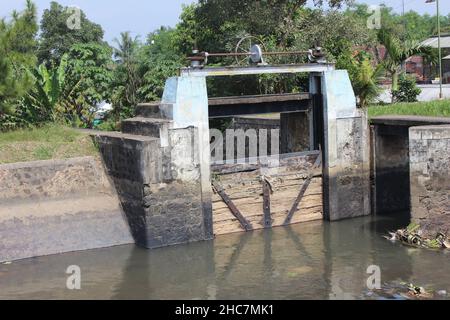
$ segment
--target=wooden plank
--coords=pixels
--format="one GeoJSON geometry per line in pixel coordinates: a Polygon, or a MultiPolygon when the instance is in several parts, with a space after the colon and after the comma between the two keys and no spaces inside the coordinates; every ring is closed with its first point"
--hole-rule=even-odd
{"type": "Polygon", "coordinates": [[[310,93],[301,93],[299,94],[279,94],[265,95],[243,96],[221,97],[209,99],[209,106],[221,106],[234,105],[255,104],[273,102],[279,102],[300,101],[312,99],[310,93]]]}
{"type": "Polygon", "coordinates": [[[212,198],[214,226],[214,235],[242,232],[244,228],[242,223],[244,218],[252,230],[256,230],[271,227],[283,226],[290,211],[293,212],[289,224],[323,219],[323,196],[321,170],[317,168],[321,162],[321,151],[301,157],[291,157],[280,166],[276,167],[265,167],[263,176],[258,166],[226,165],[222,167],[218,176],[219,180],[215,181],[223,191],[226,197],[243,217],[240,221],[236,213],[213,186],[214,192],[212,198]],[[299,192],[302,188],[306,189],[297,206],[291,204],[299,197],[299,192]]]}
{"type": "MultiPolygon", "coordinates": [[[[275,167],[261,164],[269,164],[270,157],[261,156],[261,157],[245,159],[245,163],[234,163],[212,164],[211,169],[213,173],[223,175],[257,171],[263,167],[267,169],[295,171],[297,172],[307,170],[305,167],[309,162],[312,165],[320,151],[308,151],[296,153],[286,154],[279,155],[279,166],[275,167]]],[[[317,173],[321,175],[321,172],[317,173]]]]}
{"type": "MultiPolygon", "coordinates": [[[[313,177],[313,176],[312,172],[305,182],[302,186],[298,196],[297,197],[295,201],[284,222],[284,225],[288,225],[290,224],[295,213],[310,184],[313,177]]],[[[318,167],[320,166],[322,159],[322,154],[321,151],[317,157],[316,161],[313,166],[312,170],[314,170],[318,167]]]]}
{"type": "MultiPolygon", "coordinates": [[[[230,222],[231,223],[238,222],[237,218],[231,213],[228,208],[228,212],[220,210],[221,211],[216,211],[214,218],[214,224],[230,222]]],[[[299,210],[304,214],[315,213],[322,210],[322,205],[317,203],[313,204],[303,204],[303,200],[299,210]]],[[[275,211],[271,209],[272,226],[274,223],[275,219],[281,220],[279,222],[280,225],[285,220],[288,210],[277,210],[275,211]]],[[[245,217],[250,224],[253,221],[257,221],[257,223],[262,225],[264,225],[260,223],[264,218],[264,214],[261,212],[257,212],[255,211],[245,217]]],[[[293,217],[292,221],[296,220],[293,217]]],[[[239,226],[239,222],[237,225],[239,226]]],[[[296,215],[293,216],[296,217],[296,215]]]]}
{"type": "MultiPolygon", "coordinates": [[[[238,233],[243,231],[238,222],[234,223],[231,221],[224,221],[215,223],[214,228],[214,235],[220,235],[238,233]]],[[[302,223],[306,222],[315,221],[323,221],[323,214],[320,206],[315,209],[308,212],[303,212],[302,215],[296,215],[293,217],[292,224],[302,223]]],[[[274,220],[272,227],[279,227],[284,226],[283,222],[285,218],[285,213],[281,214],[272,214],[272,217],[274,220]]],[[[250,222],[254,222],[254,230],[258,230],[263,229],[263,226],[258,223],[262,219],[262,215],[251,217],[249,219],[250,222]]]]}
{"type": "Polygon", "coordinates": [[[244,229],[246,231],[252,230],[252,226],[245,218],[234,204],[233,202],[227,195],[221,186],[219,186],[216,182],[212,182],[213,186],[217,192],[222,198],[223,200],[227,205],[235,217],[237,218],[241,225],[244,229]]]}

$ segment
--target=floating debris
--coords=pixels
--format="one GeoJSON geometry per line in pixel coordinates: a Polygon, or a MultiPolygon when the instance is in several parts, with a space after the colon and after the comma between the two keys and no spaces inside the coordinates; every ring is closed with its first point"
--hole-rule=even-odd
{"type": "Polygon", "coordinates": [[[8,261],[6,262],[4,262],[3,265],[10,265],[13,263],[8,261]]]}
{"type": "Polygon", "coordinates": [[[431,293],[425,290],[425,288],[413,285],[414,284],[409,284],[408,289],[409,290],[407,294],[410,298],[425,299],[433,299],[434,295],[431,293]]]}
{"type": "Polygon", "coordinates": [[[401,229],[394,232],[389,232],[389,235],[384,237],[391,241],[399,241],[406,245],[412,246],[417,248],[438,249],[450,249],[450,240],[447,235],[442,233],[438,233],[434,239],[430,239],[423,237],[423,233],[418,224],[412,223],[405,229],[401,229]]]}
{"type": "Polygon", "coordinates": [[[437,291],[437,293],[438,295],[443,297],[447,297],[447,291],[445,290],[441,290],[437,291]]]}
{"type": "Polygon", "coordinates": [[[388,283],[384,283],[381,289],[365,293],[365,296],[372,299],[376,299],[413,300],[432,300],[447,299],[447,291],[445,290],[436,291],[432,288],[428,288],[410,283],[401,281],[393,281],[388,283]]]}

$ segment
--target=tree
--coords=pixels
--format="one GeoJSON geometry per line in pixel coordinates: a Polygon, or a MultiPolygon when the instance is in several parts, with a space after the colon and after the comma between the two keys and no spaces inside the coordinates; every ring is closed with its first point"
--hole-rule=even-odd
{"type": "Polygon", "coordinates": [[[0,36],[2,39],[2,44],[1,49],[3,54],[8,57],[8,58],[15,68],[21,65],[34,65],[36,61],[35,50],[36,52],[37,43],[36,36],[38,31],[37,16],[37,12],[36,7],[31,0],[27,0],[25,8],[21,13],[14,11],[12,14],[12,21],[6,22],[3,18],[0,22],[0,36]]]}
{"type": "MultiPolygon", "coordinates": [[[[180,52],[188,56],[194,48],[210,52],[234,51],[239,40],[246,36],[251,35],[261,39],[267,51],[303,51],[309,49],[315,45],[320,45],[325,48],[331,62],[342,52],[369,41],[365,19],[357,20],[352,16],[334,9],[347,1],[315,1],[316,5],[328,3],[333,8],[329,10],[313,9],[304,7],[306,1],[300,0],[295,1],[277,0],[256,1],[236,0],[225,1],[217,0],[201,0],[198,4],[184,7],[180,22],[177,26],[175,36],[179,44],[180,52]],[[328,32],[333,24],[333,32],[328,32]]],[[[233,83],[224,82],[220,79],[215,79],[209,85],[210,93],[214,95],[231,94],[288,93],[307,85],[307,79],[301,76],[295,77],[266,75],[250,77],[237,77],[233,83]]],[[[307,55],[302,56],[268,57],[267,62],[272,63],[291,63],[308,62],[307,55]]],[[[222,65],[229,65],[235,63],[234,58],[210,58],[209,64],[222,65]]]]}
{"type": "Polygon", "coordinates": [[[413,77],[403,74],[400,76],[399,83],[399,89],[393,93],[394,98],[396,102],[416,102],[418,101],[417,97],[421,94],[422,90],[418,87],[416,83],[416,79],[413,77]]]}
{"type": "Polygon", "coordinates": [[[44,63],[30,71],[34,80],[34,86],[25,99],[24,107],[20,109],[20,116],[31,123],[42,123],[61,119],[79,127],[91,127],[96,105],[110,96],[109,89],[112,76],[111,65],[111,48],[94,43],[92,44],[75,44],[70,51],[62,56],[59,65],[48,68],[44,63]]]}
{"type": "Polygon", "coordinates": [[[373,57],[365,51],[356,52],[349,50],[343,53],[337,58],[336,69],[343,69],[347,70],[352,84],[355,95],[358,99],[358,105],[363,108],[366,107],[378,97],[381,90],[381,82],[384,74],[384,70],[382,64],[377,64],[373,61],[373,57]]]}
{"type": "Polygon", "coordinates": [[[36,60],[35,54],[36,42],[36,36],[38,28],[37,23],[36,6],[29,0],[27,0],[24,11],[20,12],[13,12],[11,20],[0,19],[0,126],[2,130],[7,126],[12,128],[21,121],[15,115],[15,111],[17,104],[31,86],[31,81],[26,69],[34,65],[36,60]]]}
{"type": "Polygon", "coordinates": [[[158,30],[148,35],[146,43],[140,54],[140,59],[142,67],[141,72],[143,79],[139,92],[141,99],[149,101],[159,100],[163,93],[165,81],[168,77],[175,76],[178,69],[183,66],[184,58],[179,49],[176,39],[176,30],[163,27],[158,30]]]}
{"type": "Polygon", "coordinates": [[[73,91],[68,89],[66,82],[66,72],[68,61],[67,55],[64,55],[61,59],[60,65],[50,70],[43,64],[30,70],[34,81],[34,87],[26,96],[23,104],[18,113],[23,120],[30,124],[37,124],[54,121],[58,112],[67,109],[70,102],[70,97],[73,91]]]}
{"type": "Polygon", "coordinates": [[[68,53],[63,55],[58,66],[47,67],[44,63],[30,71],[34,81],[34,87],[26,96],[23,108],[19,108],[21,117],[31,123],[42,123],[59,119],[65,120],[75,126],[91,128],[96,105],[110,96],[110,84],[112,76],[111,65],[111,48],[95,44],[76,44],[68,53]]]}
{"type": "Polygon", "coordinates": [[[80,20],[79,26],[70,24],[72,15],[77,15],[77,12],[72,10],[68,7],[64,7],[56,2],[51,2],[50,8],[44,11],[41,23],[41,33],[38,54],[40,64],[45,62],[48,66],[53,63],[58,64],[63,54],[68,53],[72,46],[78,43],[91,43],[104,44],[102,39],[104,34],[102,27],[88,20],[84,12],[80,10],[79,15],[80,20]]]}
{"type": "Polygon", "coordinates": [[[382,62],[385,69],[390,75],[392,82],[392,92],[398,91],[398,82],[402,64],[409,58],[416,55],[425,56],[429,57],[434,55],[433,50],[431,47],[421,45],[420,41],[412,40],[401,41],[388,31],[383,29],[378,32],[378,38],[380,42],[386,49],[386,54],[382,62]]]}
{"type": "Polygon", "coordinates": [[[354,69],[352,70],[353,86],[355,94],[358,98],[360,107],[363,108],[367,107],[372,101],[378,97],[381,91],[381,86],[380,88],[381,81],[384,71],[383,66],[380,64],[374,67],[369,57],[365,56],[360,56],[355,59],[354,64],[354,69]]]}
{"type": "Polygon", "coordinates": [[[13,108],[19,98],[25,93],[29,83],[28,79],[17,79],[14,74],[13,69],[10,63],[4,54],[0,54],[0,116],[13,113],[13,108]]]}
{"type": "Polygon", "coordinates": [[[115,114],[120,117],[126,117],[132,115],[131,107],[136,106],[139,101],[138,91],[141,84],[141,75],[139,72],[139,50],[141,50],[141,45],[137,37],[135,38],[131,37],[130,32],[122,32],[120,40],[116,39],[115,40],[117,47],[113,49],[116,66],[114,70],[114,75],[112,84],[113,90],[113,94],[112,98],[115,114]]]}
{"type": "Polygon", "coordinates": [[[197,37],[196,32],[199,28],[198,27],[199,22],[196,18],[196,12],[197,4],[192,4],[190,5],[183,5],[182,10],[180,17],[180,21],[177,25],[174,32],[174,40],[177,45],[179,50],[181,54],[187,55],[191,54],[193,49],[197,46],[197,37]]]}
{"type": "MultiPolygon", "coordinates": [[[[223,1],[221,0],[200,0],[195,13],[196,17],[199,22],[194,33],[199,46],[211,51],[216,50],[222,50],[227,47],[226,45],[230,40],[235,44],[235,38],[245,34],[250,34],[256,36],[269,37],[273,37],[278,47],[282,49],[289,47],[295,39],[296,32],[298,31],[298,21],[300,13],[300,9],[307,3],[307,0],[272,0],[258,1],[236,0],[223,1]]],[[[344,0],[322,0],[318,1],[314,1],[315,5],[321,5],[326,4],[332,8],[339,7],[344,3],[349,2],[344,0]]]]}
{"type": "Polygon", "coordinates": [[[313,9],[305,8],[300,11],[299,21],[293,44],[294,48],[302,50],[308,49],[317,44],[325,49],[329,60],[335,60],[342,54],[353,50],[355,47],[372,45],[376,43],[376,35],[372,34],[367,28],[367,19],[359,19],[356,15],[335,10],[324,11],[320,9],[313,9]],[[332,32],[330,32],[330,25],[334,26],[332,32]]]}
{"type": "Polygon", "coordinates": [[[65,105],[65,109],[63,112],[75,125],[80,126],[88,127],[92,126],[94,112],[96,107],[100,102],[110,100],[111,93],[112,69],[112,49],[106,45],[95,43],[84,44],[80,43],[73,46],[67,54],[68,60],[67,67],[66,86],[74,91],[70,94],[71,103],[65,105]]]}

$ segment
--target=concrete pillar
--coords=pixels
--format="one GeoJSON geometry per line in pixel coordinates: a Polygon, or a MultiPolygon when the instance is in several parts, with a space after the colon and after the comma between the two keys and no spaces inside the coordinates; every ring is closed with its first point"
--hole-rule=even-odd
{"type": "MultiPolygon", "coordinates": [[[[212,214],[210,170],[210,136],[209,132],[208,99],[206,81],[206,77],[195,77],[183,76],[181,77],[174,77],[167,80],[160,108],[162,112],[165,116],[173,121],[173,129],[181,129],[191,127],[196,128],[195,132],[198,143],[198,149],[199,169],[200,175],[198,178],[201,185],[201,192],[202,212],[204,220],[205,233],[204,240],[213,238],[212,214]]],[[[182,172],[190,168],[183,168],[183,152],[172,153],[172,163],[177,163],[177,171],[182,172]]],[[[179,181],[187,183],[192,182],[192,177],[188,175],[187,176],[180,174],[179,181]]]]}
{"type": "Polygon", "coordinates": [[[371,213],[370,206],[370,157],[369,130],[366,111],[357,108],[356,100],[347,71],[343,70],[326,71],[322,74],[312,74],[310,79],[310,93],[323,95],[323,113],[324,135],[323,139],[324,165],[324,197],[325,215],[331,221],[354,217],[369,215],[371,213]]]}
{"type": "Polygon", "coordinates": [[[425,234],[424,236],[434,238],[437,232],[448,233],[450,226],[450,128],[447,124],[442,126],[434,126],[412,127],[409,132],[410,140],[410,170],[411,192],[412,220],[420,224],[425,234]]]}
{"type": "Polygon", "coordinates": [[[293,113],[282,113],[280,119],[281,154],[285,154],[294,153],[312,150],[311,137],[312,134],[310,118],[311,112],[295,112],[293,113]]]}

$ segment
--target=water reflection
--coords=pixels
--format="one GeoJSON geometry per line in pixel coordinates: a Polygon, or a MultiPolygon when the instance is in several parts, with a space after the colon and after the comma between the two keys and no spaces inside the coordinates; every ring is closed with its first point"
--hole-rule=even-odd
{"type": "Polygon", "coordinates": [[[396,281],[404,281],[450,291],[449,255],[442,252],[426,251],[406,248],[383,239],[382,235],[406,223],[389,217],[370,217],[333,223],[316,222],[264,231],[223,236],[212,242],[195,243],[150,251],[132,246],[120,247],[32,259],[0,266],[0,298],[5,299],[29,298],[34,299],[250,299],[350,299],[369,298],[366,285],[368,265],[377,265],[381,267],[383,283],[387,285],[396,281]],[[68,291],[65,286],[67,276],[65,272],[68,265],[80,265],[82,272],[82,291],[68,291]]]}

